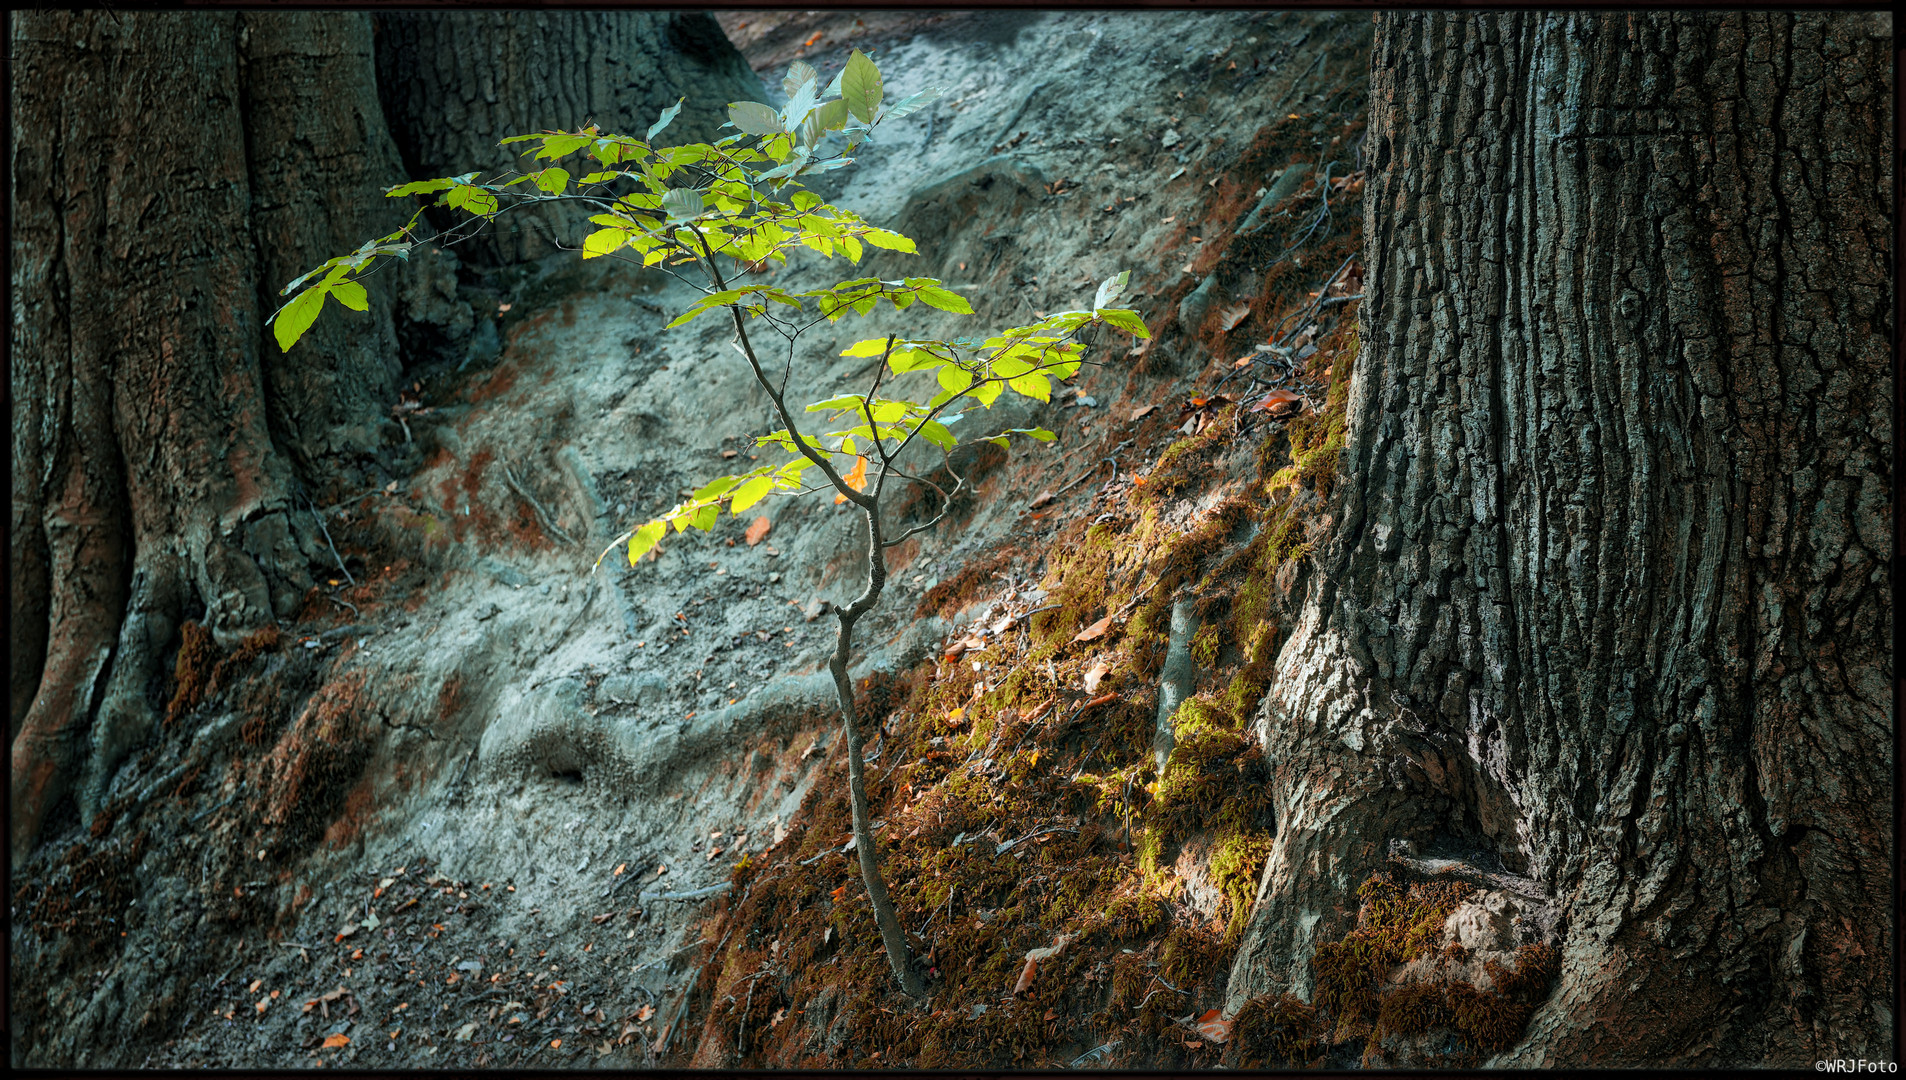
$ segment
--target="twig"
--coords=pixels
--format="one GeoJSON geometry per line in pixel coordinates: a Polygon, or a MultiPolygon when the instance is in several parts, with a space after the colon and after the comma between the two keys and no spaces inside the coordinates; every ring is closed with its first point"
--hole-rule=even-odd
{"type": "Polygon", "coordinates": [[[644,892],[639,895],[638,903],[643,904],[653,901],[686,901],[700,899],[728,891],[731,886],[731,882],[723,882],[715,885],[680,893],[656,893],[644,892]]]}
{"type": "Polygon", "coordinates": [[[657,1048],[657,1055],[665,1055],[674,1031],[688,1011],[694,990],[706,966],[701,964],[696,970],[695,974],[688,982],[683,994],[682,1005],[666,1030],[657,1048]]]}
{"type": "Polygon", "coordinates": [[[330,594],[329,598],[334,602],[350,610],[354,616],[360,616],[361,614],[356,606],[334,594],[330,594]]]}
{"type": "Polygon", "coordinates": [[[307,499],[307,509],[319,527],[336,562],[340,571],[354,588],[357,584],[346,568],[342,559],[321,516],[307,499]]]}
{"type": "Polygon", "coordinates": [[[1045,835],[1061,832],[1077,833],[1077,828],[1055,826],[1037,830],[1014,840],[1005,842],[996,846],[995,856],[1003,854],[1020,843],[1045,835]]]}
{"type": "Polygon", "coordinates": [[[530,506],[543,530],[566,546],[575,543],[563,530],[556,526],[552,518],[543,507],[516,478],[510,466],[506,464],[503,468],[507,485],[530,506]]]}

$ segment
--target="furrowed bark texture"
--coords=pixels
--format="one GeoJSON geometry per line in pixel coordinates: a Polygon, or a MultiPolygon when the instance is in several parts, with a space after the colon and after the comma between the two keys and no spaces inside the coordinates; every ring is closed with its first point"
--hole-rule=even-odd
{"type": "MultiPolygon", "coordinates": [[[[713,138],[730,101],[762,98],[761,84],[711,16],[704,12],[556,11],[386,13],[378,16],[378,78],[387,116],[413,178],[448,176],[478,170],[488,175],[529,165],[517,146],[498,146],[501,138],[552,129],[577,129],[594,122],[602,131],[642,137],[664,109],[686,96],[681,113],[661,138],[671,144],[713,138]]],[[[574,243],[573,229],[553,230],[582,218],[582,212],[541,207],[532,217],[513,211],[499,219],[492,233],[456,246],[460,258],[489,266],[540,257],[559,249],[552,238],[559,235],[574,243]]]]}
{"type": "Polygon", "coordinates": [[[1530,918],[1523,932],[1561,947],[1562,975],[1504,1065],[1793,1065],[1831,1056],[1883,1057],[1890,1047],[1891,542],[1892,104],[1889,20],[1864,13],[1379,15],[1373,69],[1364,325],[1330,541],[1259,721],[1280,808],[1279,834],[1232,978],[1233,999],[1280,989],[1310,994],[1313,950],[1356,924],[1355,889],[1401,840],[1535,880],[1560,918],[1530,918]]]}
{"type": "MultiPolygon", "coordinates": [[[[260,311],[267,316],[287,300],[278,290],[320,262],[403,226],[415,200],[387,199],[383,191],[402,180],[402,164],[383,117],[374,79],[373,35],[369,15],[333,12],[280,12],[243,15],[240,25],[240,60],[246,103],[246,146],[253,193],[251,223],[259,258],[260,311]]],[[[268,336],[261,346],[271,429],[304,473],[314,473],[319,457],[372,452],[381,444],[402,369],[393,321],[393,282],[405,272],[394,265],[367,278],[369,312],[330,312],[287,354],[268,336]]]]}
{"type": "MultiPolygon", "coordinates": [[[[23,592],[48,595],[42,671],[16,673],[16,708],[22,684],[38,686],[13,747],[13,851],[16,862],[36,835],[41,818],[71,783],[82,740],[115,747],[151,724],[153,659],[173,633],[183,587],[196,590],[214,633],[229,641],[271,619],[269,589],[260,568],[244,550],[247,524],[276,508],[287,476],[266,432],[259,381],[255,266],[248,233],[249,189],[235,55],[236,17],[15,14],[15,208],[26,228],[15,239],[18,305],[33,314],[15,340],[16,401],[33,428],[15,476],[16,524],[29,534],[36,524],[20,503],[39,503],[49,577],[23,580],[23,592]]],[[[29,644],[41,627],[15,624],[29,644]]]]}

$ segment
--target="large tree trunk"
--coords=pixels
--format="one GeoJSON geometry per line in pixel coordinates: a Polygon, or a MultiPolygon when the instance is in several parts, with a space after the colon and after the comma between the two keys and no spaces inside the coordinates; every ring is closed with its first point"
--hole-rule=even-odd
{"type": "Polygon", "coordinates": [[[115,769],[156,731],[165,656],[183,618],[199,616],[225,646],[291,612],[310,585],[309,561],[329,557],[296,490],[381,447],[401,370],[390,286],[371,278],[371,312],[324,320],[292,354],[281,353],[262,328],[291,277],[400,223],[408,208],[382,198],[407,158],[439,173],[497,164],[500,135],[561,122],[645,127],[681,91],[697,100],[681,133],[710,133],[720,105],[760,86],[709,18],[650,14],[392,16],[388,48],[377,48],[369,16],[337,13],[142,14],[50,12],[14,14],[13,242],[16,311],[12,387],[17,414],[10,540],[11,610],[12,857],[17,865],[38,837],[44,817],[75,784],[82,819],[102,808],[115,769]],[[375,76],[380,65],[397,80],[398,122],[387,126],[375,76]],[[390,128],[412,143],[401,159],[390,128]]]}
{"type": "Polygon", "coordinates": [[[1311,955],[1355,924],[1355,887],[1397,852],[1452,855],[1538,894],[1525,934],[1560,946],[1560,980],[1503,1065],[1792,1065],[1830,1056],[1884,1057],[1891,1046],[1890,629],[1892,105],[1889,22],[1874,14],[1379,15],[1373,70],[1365,323],[1328,542],[1260,723],[1282,819],[1254,917],[1233,973],[1233,995],[1312,990],[1311,955]]]}
{"type": "MultiPolygon", "coordinates": [[[[474,11],[385,14],[378,16],[378,75],[386,113],[413,178],[438,177],[480,170],[488,174],[520,166],[519,147],[498,146],[503,137],[551,129],[576,129],[593,122],[603,131],[642,136],[664,110],[685,95],[682,111],[663,138],[675,143],[715,137],[729,101],[762,98],[759,80],[706,12],[474,11]]],[[[492,234],[456,246],[462,259],[492,266],[554,253],[562,223],[579,216],[544,209],[533,215],[505,214],[492,234]]]]}

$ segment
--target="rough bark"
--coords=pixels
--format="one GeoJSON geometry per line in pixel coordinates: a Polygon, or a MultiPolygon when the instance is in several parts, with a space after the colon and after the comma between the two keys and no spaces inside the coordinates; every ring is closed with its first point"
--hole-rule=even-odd
{"type": "Polygon", "coordinates": [[[1398,841],[1532,880],[1561,919],[1525,930],[1561,946],[1563,973],[1504,1065],[1793,1065],[1834,1056],[1883,1057],[1891,1044],[1890,631],[1892,100],[1889,21],[1875,14],[1379,15],[1373,68],[1365,321],[1329,541],[1259,722],[1280,809],[1279,833],[1232,979],[1233,997],[1312,988],[1308,958],[1355,923],[1354,891],[1398,841]]]}
{"type": "MultiPolygon", "coordinates": [[[[43,670],[15,683],[38,684],[13,747],[13,852],[16,863],[36,836],[41,819],[72,782],[82,739],[117,747],[151,724],[150,678],[189,587],[204,601],[207,625],[228,641],[271,618],[266,579],[243,549],[246,524],[277,506],[287,477],[266,431],[259,388],[256,279],[248,233],[249,198],[235,49],[236,17],[53,14],[15,15],[14,205],[18,221],[33,223],[15,239],[18,302],[36,325],[16,333],[16,400],[38,423],[15,482],[16,504],[38,502],[50,576],[22,581],[22,593],[48,595],[43,670]]],[[[34,514],[16,509],[16,526],[30,534],[34,514]]],[[[15,625],[29,641],[40,629],[15,625]]]]}
{"type": "MultiPolygon", "coordinates": [[[[678,142],[713,138],[731,100],[762,98],[761,84],[709,14],[702,12],[560,11],[469,11],[378,15],[378,83],[390,124],[413,178],[458,175],[475,169],[491,173],[518,167],[517,148],[497,145],[503,137],[556,128],[575,129],[593,122],[603,130],[640,136],[679,96],[687,98],[667,137],[678,142]]],[[[542,207],[533,216],[505,215],[489,235],[457,245],[461,259],[481,265],[508,264],[556,252],[556,224],[569,219],[542,207]]]]}
{"type": "MultiPolygon", "coordinates": [[[[326,257],[353,250],[366,240],[401,227],[409,212],[408,200],[387,199],[383,191],[402,179],[402,165],[383,116],[374,81],[373,33],[367,14],[284,12],[243,15],[240,26],[240,61],[245,97],[245,136],[252,191],[251,227],[259,258],[260,310],[267,316],[286,300],[277,291],[326,257]]],[[[402,369],[393,323],[391,275],[369,277],[370,311],[320,320],[289,355],[267,339],[262,349],[271,430],[305,474],[314,471],[321,456],[372,452],[381,444],[402,369]]]]}

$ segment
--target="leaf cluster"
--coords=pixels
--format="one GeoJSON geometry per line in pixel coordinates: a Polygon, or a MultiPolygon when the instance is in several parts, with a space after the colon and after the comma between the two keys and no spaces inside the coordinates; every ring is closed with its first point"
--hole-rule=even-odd
{"type": "MultiPolygon", "coordinates": [[[[883,485],[917,438],[950,455],[965,442],[989,441],[1006,448],[1014,435],[1050,442],[1054,434],[1041,428],[1011,428],[963,441],[953,428],[973,407],[990,408],[1007,392],[1044,402],[1086,362],[1081,332],[1100,323],[1142,338],[1150,335],[1138,313],[1115,305],[1130,278],[1123,272],[1102,284],[1090,310],[1065,311],[980,339],[945,340],[897,334],[862,339],[841,355],[882,359],[869,390],[806,405],[828,421],[826,432],[804,433],[783,398],[793,378],[798,338],[821,322],[907,311],[915,304],[960,316],[974,313],[967,299],[935,278],[862,278],[797,293],[751,277],[783,264],[799,249],[857,264],[870,247],[913,255],[915,242],[829,203],[802,185],[802,178],[850,165],[857,147],[875,139],[881,125],[923,109],[941,94],[932,88],[889,104],[880,70],[858,49],[825,89],[812,65],[796,61],[782,82],[789,99],[783,109],[748,101],[729,104],[729,133],[713,142],[664,146],[656,141],[682,108],[669,106],[641,138],[584,128],[513,136],[501,142],[522,147],[528,167],[485,179],[474,173],[394,185],[390,197],[435,196],[434,203],[467,216],[433,241],[448,242],[521,206],[550,203],[580,204],[593,227],[578,244],[582,259],[612,257],[679,276],[676,267],[694,267],[699,299],[667,325],[677,328],[719,308],[733,321],[737,345],[772,400],[782,426],[757,441],[786,451],[789,460],[715,478],[672,508],[618,537],[632,565],[673,530],[712,529],[723,506],[738,515],[769,497],[832,489],[836,500],[875,513],[883,485]],[[755,338],[787,347],[776,365],[755,338]]],[[[421,208],[405,228],[328,262],[284,287],[284,295],[304,287],[271,318],[279,345],[288,350],[313,325],[328,296],[358,311],[369,307],[364,287],[353,279],[386,257],[407,258],[423,215],[421,208]]],[[[940,491],[943,512],[952,494],[919,476],[908,476],[940,491]]]]}

